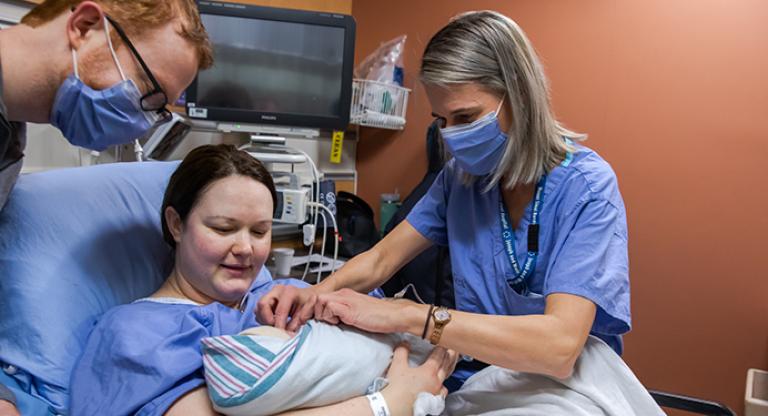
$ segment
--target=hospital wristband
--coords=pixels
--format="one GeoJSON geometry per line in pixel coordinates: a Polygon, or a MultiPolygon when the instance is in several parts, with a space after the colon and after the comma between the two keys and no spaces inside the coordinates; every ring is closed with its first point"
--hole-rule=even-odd
{"type": "Polygon", "coordinates": [[[375,392],[377,393],[370,394],[366,396],[369,403],[374,416],[391,416],[391,414],[385,399],[381,393],[382,392],[375,392]]]}

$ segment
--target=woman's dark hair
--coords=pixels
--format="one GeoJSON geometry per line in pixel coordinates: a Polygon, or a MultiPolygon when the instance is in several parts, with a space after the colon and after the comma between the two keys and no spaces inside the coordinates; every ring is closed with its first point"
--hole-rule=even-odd
{"type": "Polygon", "coordinates": [[[165,192],[161,210],[161,221],[163,236],[165,240],[171,247],[175,248],[176,243],[168,227],[165,217],[166,207],[173,207],[180,217],[182,223],[186,222],[187,217],[202,195],[213,182],[234,175],[241,175],[251,178],[267,187],[272,197],[273,211],[276,206],[277,196],[273,180],[271,175],[260,161],[230,144],[221,144],[217,145],[205,145],[194,149],[186,156],[171,177],[165,192]]]}

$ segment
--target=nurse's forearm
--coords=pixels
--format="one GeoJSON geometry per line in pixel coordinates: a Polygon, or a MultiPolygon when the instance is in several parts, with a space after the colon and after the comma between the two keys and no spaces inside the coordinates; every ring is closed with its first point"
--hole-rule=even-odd
{"type": "Polygon", "coordinates": [[[403,221],[388,235],[372,248],[348,261],[339,271],[319,285],[320,292],[329,292],[345,288],[350,288],[359,292],[368,292],[380,286],[388,280],[405,264],[433,244],[423,236],[407,221],[403,221]]]}
{"type": "MultiPolygon", "coordinates": [[[[445,327],[440,340],[439,345],[471,356],[483,362],[514,370],[550,375],[554,377],[563,378],[570,376],[575,362],[581,352],[594,319],[595,307],[591,301],[571,295],[556,294],[548,296],[548,306],[545,314],[517,316],[485,315],[451,310],[452,320],[445,327]]],[[[408,305],[402,314],[405,325],[402,329],[419,337],[422,333],[429,305],[408,305]]],[[[434,323],[430,322],[427,339],[432,332],[434,323]]]]}
{"type": "Polygon", "coordinates": [[[380,255],[375,248],[374,248],[351,259],[337,272],[332,276],[321,283],[320,288],[322,292],[330,292],[344,288],[350,288],[356,291],[365,293],[379,286],[385,282],[393,275],[396,270],[393,270],[380,260],[380,255]]]}

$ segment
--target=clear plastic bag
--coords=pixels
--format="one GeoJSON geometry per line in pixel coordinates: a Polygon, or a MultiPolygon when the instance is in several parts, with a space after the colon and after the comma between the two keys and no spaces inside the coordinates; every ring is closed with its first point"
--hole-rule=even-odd
{"type": "Polygon", "coordinates": [[[354,74],[355,78],[368,80],[403,86],[403,57],[404,47],[407,36],[402,35],[383,43],[371,54],[364,59],[355,69],[354,74]]]}

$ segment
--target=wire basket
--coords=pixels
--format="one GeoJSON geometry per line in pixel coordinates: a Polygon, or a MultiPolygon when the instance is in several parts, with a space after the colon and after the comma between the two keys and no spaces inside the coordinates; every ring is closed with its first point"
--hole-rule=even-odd
{"type": "Polygon", "coordinates": [[[410,90],[406,88],[391,84],[367,80],[353,79],[352,98],[350,117],[350,124],[397,130],[404,129],[408,97],[410,90]]]}

